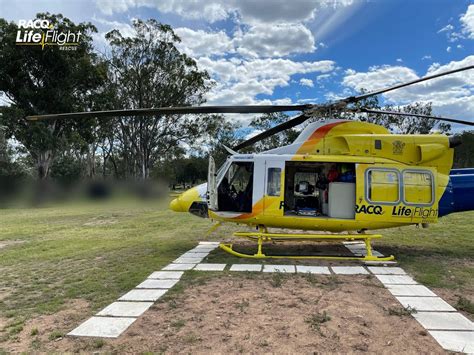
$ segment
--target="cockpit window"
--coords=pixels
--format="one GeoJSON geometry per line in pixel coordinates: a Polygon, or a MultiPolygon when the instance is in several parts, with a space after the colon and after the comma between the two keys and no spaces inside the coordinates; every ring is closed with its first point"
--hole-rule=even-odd
{"type": "Polygon", "coordinates": [[[253,162],[232,162],[232,163],[225,173],[218,187],[218,207],[219,211],[247,212],[251,212],[252,208],[253,178],[253,162]]]}

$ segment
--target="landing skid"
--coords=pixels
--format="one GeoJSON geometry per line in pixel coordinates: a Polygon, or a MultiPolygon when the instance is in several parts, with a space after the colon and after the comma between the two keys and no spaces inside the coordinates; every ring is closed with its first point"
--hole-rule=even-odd
{"type": "Polygon", "coordinates": [[[347,234],[343,235],[331,234],[291,234],[269,233],[265,230],[262,232],[258,231],[254,232],[237,232],[233,235],[245,238],[252,240],[257,241],[257,253],[253,254],[247,254],[235,251],[231,243],[222,243],[219,245],[221,249],[235,256],[240,257],[258,259],[276,259],[280,258],[289,259],[313,259],[336,260],[351,260],[374,261],[389,261],[394,260],[394,256],[382,257],[373,256],[372,251],[371,240],[383,237],[378,234],[371,235],[367,234],[347,234]],[[366,255],[360,257],[354,256],[316,255],[312,256],[290,255],[268,255],[263,252],[263,241],[281,241],[295,240],[332,241],[349,241],[360,240],[364,241],[366,249],[366,255]]]}

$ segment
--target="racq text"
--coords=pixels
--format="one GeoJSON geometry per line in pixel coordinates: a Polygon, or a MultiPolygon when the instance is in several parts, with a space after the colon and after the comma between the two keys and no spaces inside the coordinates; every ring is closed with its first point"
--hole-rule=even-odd
{"type": "Polygon", "coordinates": [[[16,39],[16,43],[22,45],[22,44],[52,45],[77,45],[82,35],[81,31],[73,32],[69,31],[65,32],[59,31],[52,26],[48,20],[20,20],[19,23],[16,39]]]}

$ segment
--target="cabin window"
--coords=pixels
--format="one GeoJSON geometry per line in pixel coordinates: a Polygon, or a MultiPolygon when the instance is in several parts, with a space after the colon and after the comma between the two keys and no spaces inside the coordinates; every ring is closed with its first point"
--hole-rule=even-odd
{"type": "Polygon", "coordinates": [[[280,184],[281,169],[279,168],[269,168],[268,170],[267,185],[267,195],[270,196],[280,196],[280,184]]]}
{"type": "Polygon", "coordinates": [[[434,185],[433,176],[431,172],[425,171],[403,171],[404,199],[406,203],[411,204],[433,204],[433,197],[434,185]]]}
{"type": "Polygon", "coordinates": [[[386,169],[369,169],[367,175],[367,200],[371,202],[384,203],[396,203],[400,200],[399,191],[400,181],[399,174],[396,170],[386,169]]]}

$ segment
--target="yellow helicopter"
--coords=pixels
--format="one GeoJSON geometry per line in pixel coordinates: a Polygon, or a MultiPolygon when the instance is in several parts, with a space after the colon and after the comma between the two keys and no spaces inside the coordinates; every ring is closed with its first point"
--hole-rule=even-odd
{"type": "Polygon", "coordinates": [[[409,135],[391,134],[385,127],[365,122],[332,119],[308,124],[292,144],[256,154],[238,154],[238,150],[282,131],[298,125],[313,117],[327,117],[339,112],[353,112],[412,116],[470,125],[474,123],[450,118],[358,108],[354,108],[353,104],[369,97],[446,75],[474,68],[469,66],[429,76],[395,86],[321,105],[210,106],[120,110],[28,116],[29,120],[68,118],[175,114],[226,113],[265,113],[291,111],[302,111],[299,116],[259,134],[231,149],[226,147],[230,155],[222,167],[216,172],[214,161],[210,156],[207,183],[189,189],[171,202],[170,207],[175,212],[190,212],[201,217],[208,217],[217,221],[243,224],[255,227],[255,231],[234,233],[235,235],[257,241],[257,253],[245,254],[233,250],[232,244],[221,244],[222,249],[234,255],[255,258],[303,258],[300,256],[265,255],[262,242],[276,240],[364,240],[367,254],[361,257],[333,256],[303,256],[308,258],[361,259],[368,261],[390,261],[394,256],[380,257],[372,255],[371,240],[382,236],[375,234],[366,234],[365,231],[416,224],[436,223],[438,218],[449,213],[474,209],[474,169],[452,170],[454,147],[460,143],[457,138],[439,134],[421,135],[409,135]],[[281,228],[298,230],[334,232],[348,232],[348,234],[316,233],[270,233],[267,228],[281,228]]]}

